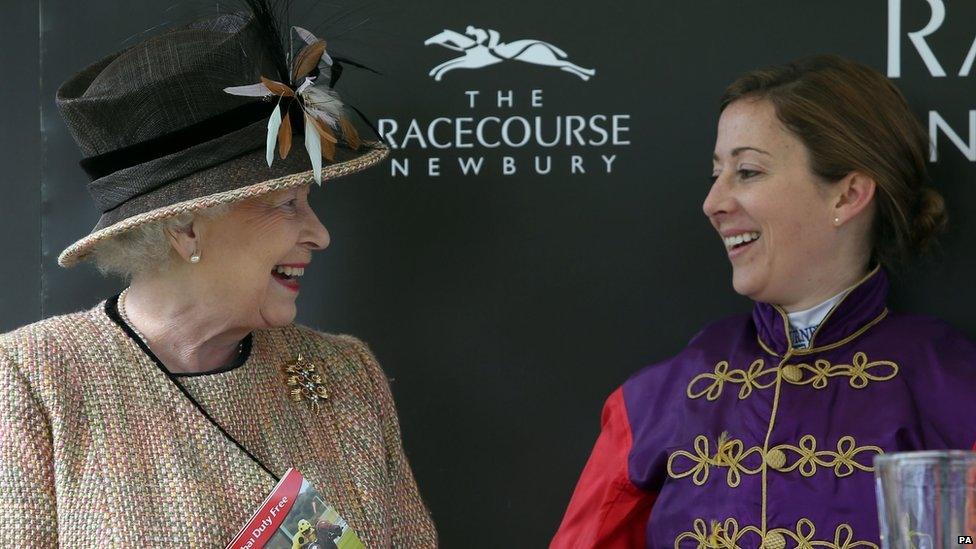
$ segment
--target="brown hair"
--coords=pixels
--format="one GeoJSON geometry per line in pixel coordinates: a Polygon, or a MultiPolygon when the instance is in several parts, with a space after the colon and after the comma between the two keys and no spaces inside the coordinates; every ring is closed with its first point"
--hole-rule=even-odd
{"type": "Polygon", "coordinates": [[[721,102],[721,111],[737,99],[748,98],[768,99],[774,106],[780,121],[804,143],[810,152],[813,173],[828,181],[838,181],[855,169],[873,178],[877,185],[875,196],[877,210],[872,235],[872,260],[887,266],[896,265],[911,255],[923,252],[945,228],[947,219],[943,197],[928,183],[926,160],[929,140],[924,129],[911,111],[903,95],[886,77],[868,66],[833,55],[818,55],[797,60],[784,65],[752,71],[740,77],[726,89],[721,102]]]}

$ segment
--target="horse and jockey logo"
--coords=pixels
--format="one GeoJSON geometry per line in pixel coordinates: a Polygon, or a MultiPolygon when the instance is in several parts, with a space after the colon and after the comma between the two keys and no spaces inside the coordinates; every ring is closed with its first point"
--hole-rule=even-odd
{"type": "Polygon", "coordinates": [[[540,40],[524,39],[507,43],[499,41],[500,35],[497,31],[467,26],[464,35],[450,30],[445,30],[425,41],[424,45],[436,44],[462,53],[462,56],[445,62],[432,69],[429,75],[439,82],[445,73],[455,69],[477,69],[509,60],[515,60],[537,65],[556,67],[577,76],[585,81],[595,74],[595,69],[586,69],[567,60],[568,55],[562,50],[554,45],[540,40]]]}

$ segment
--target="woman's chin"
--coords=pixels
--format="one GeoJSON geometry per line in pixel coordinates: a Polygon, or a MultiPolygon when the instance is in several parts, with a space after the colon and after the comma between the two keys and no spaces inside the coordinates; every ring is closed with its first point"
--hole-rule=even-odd
{"type": "Polygon", "coordinates": [[[293,308],[289,311],[279,309],[275,307],[275,310],[268,311],[262,315],[268,327],[283,327],[293,323],[296,316],[296,310],[293,308]]]}
{"type": "Polygon", "coordinates": [[[286,326],[292,323],[296,317],[297,313],[297,307],[294,298],[280,297],[276,297],[265,302],[264,306],[261,310],[261,316],[265,323],[269,327],[279,327],[286,326]]]}
{"type": "Polygon", "coordinates": [[[736,293],[754,300],[758,301],[757,297],[761,290],[761,284],[758,283],[757,278],[748,268],[734,268],[732,284],[736,293]]]}

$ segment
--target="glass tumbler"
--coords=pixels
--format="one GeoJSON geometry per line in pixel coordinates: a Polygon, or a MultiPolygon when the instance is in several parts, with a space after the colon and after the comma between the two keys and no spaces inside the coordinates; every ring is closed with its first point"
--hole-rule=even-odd
{"type": "Polygon", "coordinates": [[[939,549],[964,546],[976,542],[976,452],[957,450],[894,453],[881,455],[874,459],[881,540],[883,549],[939,549]]]}

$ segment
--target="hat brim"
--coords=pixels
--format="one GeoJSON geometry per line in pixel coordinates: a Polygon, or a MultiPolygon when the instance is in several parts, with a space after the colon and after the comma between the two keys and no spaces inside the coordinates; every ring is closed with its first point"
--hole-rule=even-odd
{"type": "MultiPolygon", "coordinates": [[[[67,247],[58,257],[60,267],[71,267],[85,260],[97,244],[139,226],[189,212],[223,204],[236,202],[284,189],[308,184],[315,181],[310,161],[301,146],[283,159],[276,158],[268,168],[263,149],[253,151],[208,169],[197,172],[130,200],[102,215],[90,234],[67,247]],[[197,194],[202,195],[174,203],[175,197],[193,196],[197,194]],[[240,186],[245,181],[260,181],[253,184],[240,186]]],[[[388,147],[380,142],[368,142],[357,151],[340,148],[336,149],[336,161],[322,167],[321,180],[325,181],[361,171],[382,161],[389,153],[388,147]]]]}

